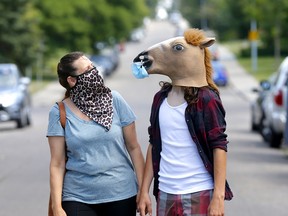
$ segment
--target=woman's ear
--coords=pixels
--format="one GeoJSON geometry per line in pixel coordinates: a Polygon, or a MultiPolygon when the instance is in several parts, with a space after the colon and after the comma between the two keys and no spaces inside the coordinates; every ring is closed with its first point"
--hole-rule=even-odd
{"type": "Polygon", "coordinates": [[[77,81],[77,78],[70,76],[68,76],[67,79],[68,85],[69,83],[70,88],[74,87],[77,81]]]}

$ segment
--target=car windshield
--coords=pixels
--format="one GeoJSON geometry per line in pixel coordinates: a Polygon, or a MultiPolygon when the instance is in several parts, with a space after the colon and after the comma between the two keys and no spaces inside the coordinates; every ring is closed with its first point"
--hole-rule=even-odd
{"type": "Polygon", "coordinates": [[[6,68],[0,68],[0,88],[5,88],[15,86],[17,83],[17,77],[15,73],[10,69],[6,68]]]}

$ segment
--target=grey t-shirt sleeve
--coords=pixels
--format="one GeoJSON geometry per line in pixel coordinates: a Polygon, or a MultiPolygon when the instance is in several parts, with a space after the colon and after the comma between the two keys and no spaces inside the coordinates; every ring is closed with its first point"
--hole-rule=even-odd
{"type": "Polygon", "coordinates": [[[60,116],[59,109],[57,104],[55,104],[51,109],[49,113],[48,123],[48,127],[46,136],[64,136],[64,130],[61,125],[60,120],[60,116]]]}
{"type": "Polygon", "coordinates": [[[126,126],[132,123],[136,120],[136,116],[132,109],[131,108],[122,96],[116,91],[112,91],[113,99],[114,106],[116,110],[113,110],[118,114],[121,124],[122,127],[126,126]]]}

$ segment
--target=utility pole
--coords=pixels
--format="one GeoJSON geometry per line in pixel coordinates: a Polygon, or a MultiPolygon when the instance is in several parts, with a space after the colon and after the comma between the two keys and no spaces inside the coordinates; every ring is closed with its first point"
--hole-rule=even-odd
{"type": "Polygon", "coordinates": [[[174,0],[172,4],[172,6],[173,10],[178,11],[180,10],[180,6],[181,2],[180,1],[182,0],[174,0]]]}
{"type": "Polygon", "coordinates": [[[200,0],[200,14],[201,18],[200,16],[201,22],[201,29],[206,30],[207,30],[208,26],[206,15],[205,10],[205,6],[206,2],[205,1],[207,0],[200,0]]]}
{"type": "Polygon", "coordinates": [[[251,63],[252,71],[257,71],[258,65],[257,58],[258,60],[258,47],[257,43],[258,35],[257,27],[257,23],[255,19],[252,19],[250,24],[249,41],[250,39],[251,49],[251,63]]]}

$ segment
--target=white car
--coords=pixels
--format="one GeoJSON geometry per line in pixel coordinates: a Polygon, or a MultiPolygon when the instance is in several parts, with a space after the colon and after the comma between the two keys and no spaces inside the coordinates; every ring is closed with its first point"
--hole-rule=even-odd
{"type": "Polygon", "coordinates": [[[283,61],[279,67],[277,71],[276,76],[274,83],[272,83],[271,90],[267,92],[267,94],[263,102],[264,119],[263,122],[263,134],[271,147],[276,148],[280,148],[281,146],[285,129],[286,120],[287,98],[288,90],[287,92],[288,82],[288,56],[283,61]]]}
{"type": "Polygon", "coordinates": [[[275,83],[276,73],[274,73],[266,80],[261,80],[259,83],[259,87],[252,88],[252,92],[253,92],[258,95],[256,97],[252,102],[251,100],[251,130],[253,131],[257,131],[262,132],[264,115],[263,104],[264,101],[267,94],[268,94],[272,87],[271,86],[275,83]]]}

